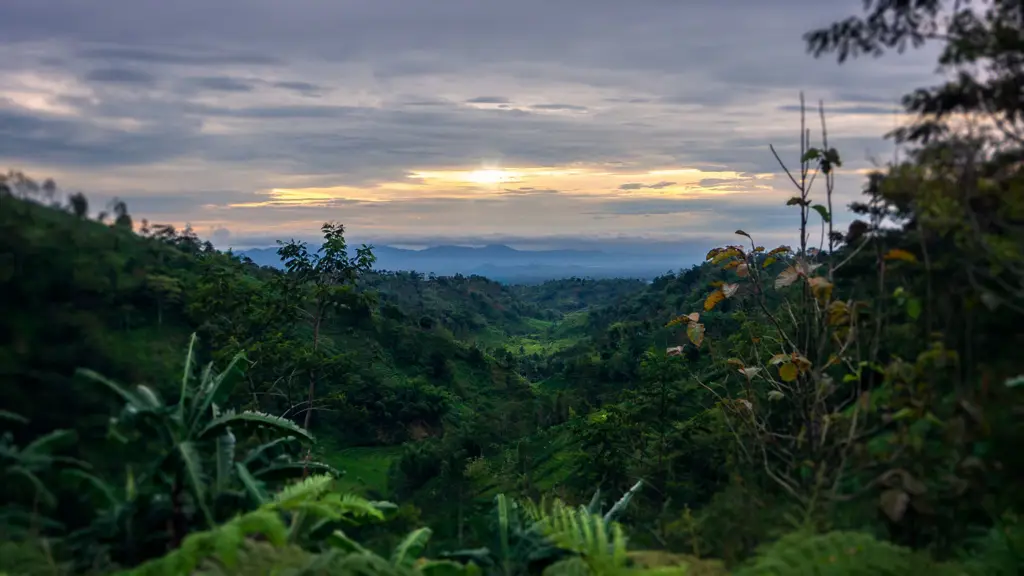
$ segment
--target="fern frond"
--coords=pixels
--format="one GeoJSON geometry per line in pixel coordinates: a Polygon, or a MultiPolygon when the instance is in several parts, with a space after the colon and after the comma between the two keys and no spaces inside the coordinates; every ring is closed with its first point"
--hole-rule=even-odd
{"type": "Polygon", "coordinates": [[[856,532],[835,531],[822,534],[791,533],[762,549],[750,564],[736,572],[736,576],[789,576],[833,574],[837,576],[857,574],[884,576],[897,576],[927,573],[931,576],[959,573],[947,566],[945,571],[912,551],[877,539],[868,534],[856,532]]]}

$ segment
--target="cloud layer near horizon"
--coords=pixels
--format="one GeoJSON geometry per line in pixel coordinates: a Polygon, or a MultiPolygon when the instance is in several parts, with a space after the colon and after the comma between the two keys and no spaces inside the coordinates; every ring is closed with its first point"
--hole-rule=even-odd
{"type": "Polygon", "coordinates": [[[789,239],[794,226],[783,203],[790,193],[767,144],[793,159],[799,118],[794,108],[800,90],[828,104],[830,140],[846,157],[837,203],[842,206],[859,194],[861,174],[873,156],[884,161],[893,151],[880,135],[893,127],[895,103],[907,90],[935,83],[931,50],[840,65],[805,55],[801,34],[859,11],[859,0],[825,3],[800,0],[782,4],[739,0],[694,1],[524,0],[515,3],[474,0],[334,0],[104,1],[102,8],[70,0],[35,0],[0,5],[0,74],[0,163],[86,192],[96,202],[119,195],[140,218],[193,226],[222,245],[260,243],[275,237],[312,236],[323,219],[341,220],[356,237],[380,242],[475,241],[499,238],[524,243],[571,238],[719,241],[740,227],[767,238],[789,239]]]}

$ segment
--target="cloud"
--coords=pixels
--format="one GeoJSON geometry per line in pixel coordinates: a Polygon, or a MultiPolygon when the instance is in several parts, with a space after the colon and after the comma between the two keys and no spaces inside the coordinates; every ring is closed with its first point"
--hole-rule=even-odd
{"type": "Polygon", "coordinates": [[[507,98],[499,96],[480,96],[468,99],[464,102],[472,104],[509,104],[510,100],[507,98]]]}
{"type": "Polygon", "coordinates": [[[308,96],[315,96],[324,91],[324,88],[318,85],[309,82],[293,81],[279,81],[273,83],[273,86],[284,89],[293,91],[308,96]]]}
{"type": "Polygon", "coordinates": [[[183,82],[192,87],[207,90],[225,92],[251,92],[256,89],[253,83],[240,79],[222,76],[188,78],[183,82]]]}
{"type": "Polygon", "coordinates": [[[85,76],[86,81],[94,82],[128,84],[153,84],[156,78],[151,74],[139,70],[123,68],[100,68],[88,72],[85,76]]]}
{"type": "Polygon", "coordinates": [[[82,58],[93,60],[117,61],[147,64],[198,65],[218,66],[229,65],[270,65],[280,63],[279,59],[265,55],[219,53],[201,53],[182,51],[169,51],[123,46],[118,47],[90,48],[80,50],[77,55],[82,58]]]}
{"type": "Polygon", "coordinates": [[[557,194],[561,193],[559,190],[547,188],[541,188],[541,189],[530,187],[521,187],[513,189],[509,188],[503,189],[503,192],[508,194],[523,195],[552,194],[557,194]]]}
{"type": "MultiPolygon", "coordinates": [[[[899,106],[894,103],[890,106],[870,105],[852,105],[830,106],[825,108],[827,114],[858,115],[887,115],[891,116],[901,111],[899,106]]],[[[778,110],[785,112],[800,112],[800,105],[784,105],[778,107],[778,110]]]]}
{"type": "Polygon", "coordinates": [[[530,108],[534,110],[549,111],[566,111],[585,112],[589,109],[585,106],[581,106],[568,104],[556,104],[542,104],[532,105],[530,108]]]}
{"type": "MultiPolygon", "coordinates": [[[[134,213],[231,230],[231,241],[257,234],[296,235],[328,216],[346,221],[353,233],[375,238],[427,238],[455,234],[515,238],[598,237],[611,228],[631,238],[712,238],[755,214],[737,202],[766,209],[768,199],[785,201],[788,185],[767,145],[773,143],[788,163],[796,161],[797,91],[803,89],[810,104],[825,100],[830,138],[848,169],[864,169],[893,150],[880,136],[894,126],[892,107],[904,92],[940,81],[933,73],[934,49],[838,65],[806,55],[801,34],[860,11],[860,2],[826,3],[796,0],[781,7],[751,0],[633,3],[609,0],[522,1],[513,3],[434,0],[409,19],[405,0],[294,0],[286,6],[268,1],[235,0],[141,3],[134,0],[105,0],[102,9],[70,0],[0,3],[0,35],[6,42],[0,58],[0,163],[57,178],[63,185],[97,195],[130,194],[134,213]],[[271,196],[271,190],[331,190],[332,198],[306,198],[307,208],[271,196]],[[423,172],[477,174],[467,180],[414,181],[408,175],[423,172]],[[487,174],[503,170],[520,175],[495,181],[487,174]]],[[[791,234],[792,227],[767,211],[758,226],[766,234],[791,234]]],[[[841,178],[843,201],[859,195],[860,175],[841,178]]]]}
{"type": "Polygon", "coordinates": [[[653,184],[646,184],[635,182],[627,183],[623,184],[618,187],[619,190],[630,190],[653,189],[663,189],[675,185],[677,182],[665,181],[661,181],[653,184]]]}

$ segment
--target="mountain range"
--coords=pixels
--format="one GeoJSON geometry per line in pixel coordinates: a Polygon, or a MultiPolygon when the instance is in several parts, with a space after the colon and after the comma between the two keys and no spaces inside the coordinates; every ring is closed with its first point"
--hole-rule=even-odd
{"type": "MultiPolygon", "coordinates": [[[[633,254],[627,256],[595,250],[558,249],[554,250],[519,250],[506,245],[496,244],[479,247],[448,245],[434,246],[418,250],[388,246],[374,246],[374,253],[377,259],[374,269],[390,271],[417,271],[425,274],[448,275],[480,275],[497,281],[511,283],[528,283],[568,277],[610,278],[614,277],[649,279],[692,264],[682,257],[660,253],[647,255],[633,254]]],[[[236,252],[249,258],[260,265],[282,268],[275,248],[253,248],[236,252]]]]}

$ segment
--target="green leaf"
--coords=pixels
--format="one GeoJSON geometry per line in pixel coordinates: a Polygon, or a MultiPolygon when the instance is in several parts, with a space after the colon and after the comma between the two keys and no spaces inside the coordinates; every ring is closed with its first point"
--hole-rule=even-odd
{"type": "Polygon", "coordinates": [[[501,560],[507,574],[510,572],[510,560],[511,562],[509,535],[510,537],[511,509],[512,505],[504,494],[498,494],[496,497],[496,506],[498,517],[499,539],[499,543],[501,551],[501,560]]]}
{"type": "Polygon", "coordinates": [[[801,160],[802,163],[817,159],[821,156],[821,150],[812,147],[807,150],[802,157],[801,160]]]}
{"type": "Polygon", "coordinates": [[[264,505],[267,501],[267,495],[260,482],[254,478],[247,468],[242,463],[238,462],[235,466],[236,471],[246,491],[257,505],[264,505]]]}
{"type": "Polygon", "coordinates": [[[16,465],[6,467],[4,471],[5,475],[12,476],[19,476],[26,479],[35,489],[36,496],[42,504],[48,507],[52,507],[56,505],[56,497],[47,488],[40,478],[31,471],[23,466],[16,465]]]}
{"type": "Polygon", "coordinates": [[[807,204],[808,202],[804,200],[804,199],[800,197],[794,196],[789,199],[786,204],[787,206],[800,205],[802,206],[807,204]]]}
{"type": "Polygon", "coordinates": [[[70,446],[77,438],[77,432],[69,430],[54,430],[36,439],[21,450],[22,454],[28,456],[48,456],[57,448],[70,446]]]}
{"type": "Polygon", "coordinates": [[[186,397],[190,381],[192,377],[194,361],[194,350],[197,339],[197,333],[192,333],[189,343],[186,355],[185,364],[182,374],[178,407],[178,418],[181,423],[185,421],[184,413],[186,397]]]}
{"type": "Polygon", "coordinates": [[[687,336],[693,344],[699,348],[703,342],[705,331],[704,325],[700,323],[691,323],[687,328],[687,336]]]}
{"type": "Polygon", "coordinates": [[[119,384],[89,369],[78,369],[75,373],[87,379],[102,385],[122,399],[127,404],[136,410],[141,412],[150,410],[150,404],[139,397],[134,393],[124,388],[119,384]]]}
{"type": "Polygon", "coordinates": [[[1024,385],[1024,375],[1020,375],[1007,379],[1004,383],[1005,387],[1012,388],[1019,387],[1024,385]]]}
{"type": "Polygon", "coordinates": [[[228,426],[236,426],[241,427],[254,426],[274,429],[280,433],[298,436],[312,442],[315,440],[312,434],[288,419],[264,413],[252,411],[248,411],[240,413],[229,412],[211,421],[198,433],[197,437],[203,439],[219,433],[228,426]]]}
{"type": "Polygon", "coordinates": [[[187,482],[191,487],[195,495],[195,499],[197,504],[203,512],[208,524],[212,527],[214,523],[213,518],[207,506],[205,495],[205,482],[202,471],[202,462],[195,444],[189,441],[180,443],[176,446],[176,450],[180,458],[185,474],[187,482]]]}
{"type": "Polygon", "coordinates": [[[418,566],[419,573],[425,576],[472,576],[481,574],[480,569],[474,564],[463,564],[449,560],[429,560],[418,566]]]}
{"type": "Polygon", "coordinates": [[[328,544],[335,548],[351,553],[358,554],[366,554],[370,552],[354,540],[349,537],[341,530],[335,530],[332,534],[327,537],[328,544]]]}
{"type": "Polygon", "coordinates": [[[909,317],[914,320],[918,319],[922,311],[922,305],[920,300],[916,298],[912,298],[907,301],[906,306],[906,310],[909,317]]]}
{"type": "Polygon", "coordinates": [[[275,439],[260,445],[249,451],[242,461],[244,463],[248,465],[256,460],[264,453],[277,445],[295,441],[295,438],[289,436],[275,439]]]}
{"type": "Polygon", "coordinates": [[[228,489],[234,462],[236,442],[235,436],[231,432],[230,428],[225,428],[223,433],[217,436],[216,441],[216,489],[218,493],[222,492],[228,489]]]}
{"type": "Polygon", "coordinates": [[[214,403],[220,394],[222,386],[228,381],[229,376],[240,375],[242,370],[235,368],[246,356],[242,351],[234,356],[225,370],[214,376],[200,383],[199,396],[194,410],[190,416],[190,430],[195,431],[204,416],[214,403]]]}
{"type": "Polygon", "coordinates": [[[912,408],[903,408],[897,412],[891,417],[895,421],[904,420],[910,418],[914,416],[915,412],[912,408]]]}
{"type": "Polygon", "coordinates": [[[430,528],[422,527],[408,534],[398,546],[393,550],[390,560],[393,567],[400,568],[411,568],[422,552],[431,536],[432,532],[430,528]]]}
{"type": "Polygon", "coordinates": [[[339,477],[343,475],[343,472],[325,463],[317,461],[309,461],[301,460],[273,464],[255,471],[253,475],[258,478],[267,480],[289,478],[306,472],[327,474],[333,477],[339,477]]]}
{"type": "Polygon", "coordinates": [[[106,504],[111,507],[116,506],[118,501],[113,487],[105,481],[94,475],[79,469],[68,469],[62,471],[60,474],[83,480],[103,496],[106,504]]]}
{"type": "Polygon", "coordinates": [[[744,236],[748,238],[751,238],[750,235],[741,229],[735,231],[735,234],[744,236]]]}
{"type": "Polygon", "coordinates": [[[15,422],[23,424],[27,424],[29,421],[28,419],[18,414],[4,410],[0,410],[0,420],[6,420],[15,422]]]}
{"type": "Polygon", "coordinates": [[[826,207],[820,204],[817,204],[811,207],[820,214],[825,223],[831,223],[831,217],[826,207]]]}

